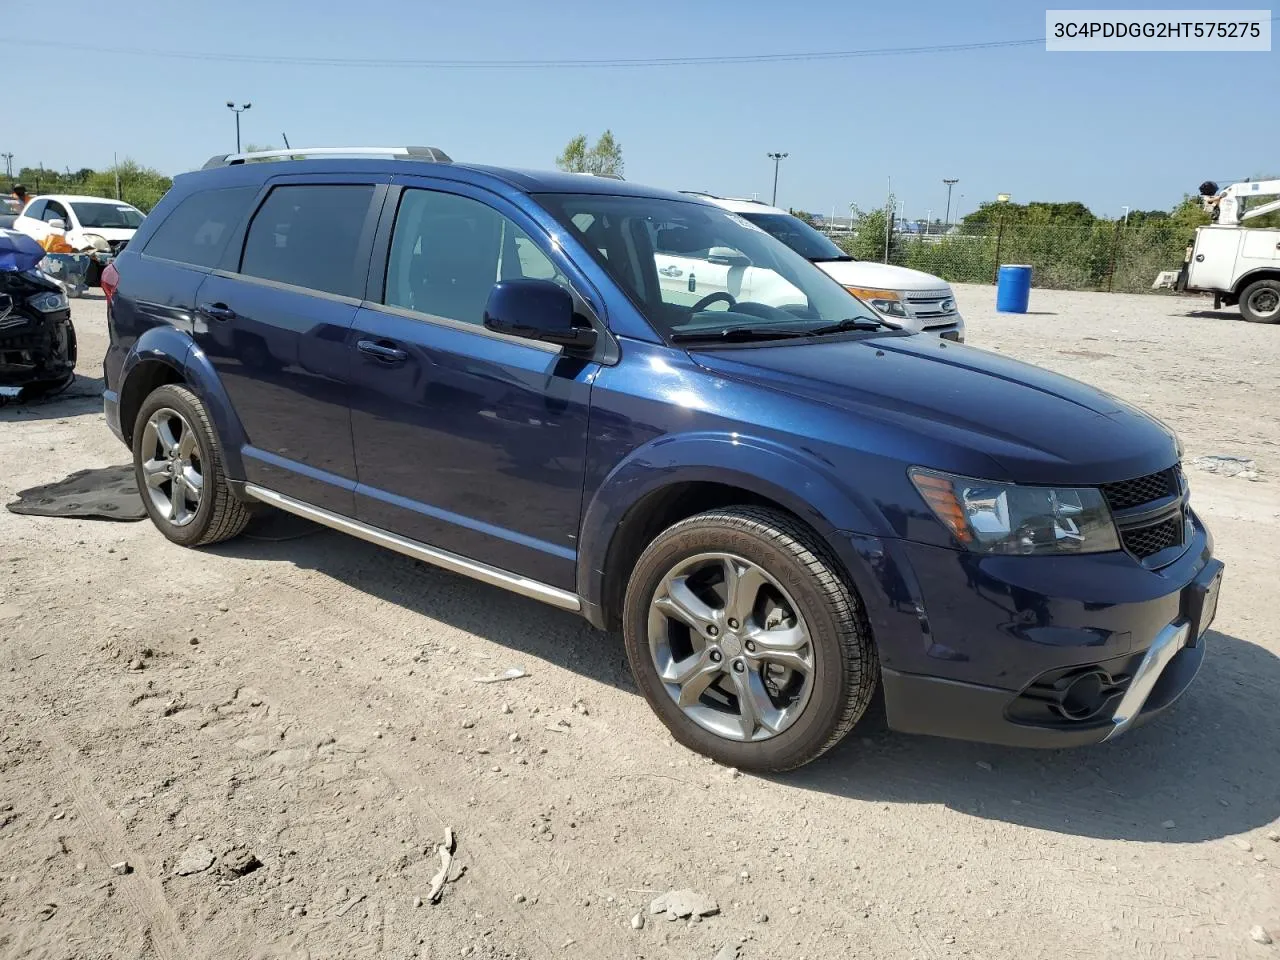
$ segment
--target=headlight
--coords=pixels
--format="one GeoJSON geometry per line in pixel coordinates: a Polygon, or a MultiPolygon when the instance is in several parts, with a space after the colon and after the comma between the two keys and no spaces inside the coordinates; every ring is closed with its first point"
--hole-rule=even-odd
{"type": "Polygon", "coordinates": [[[875,288],[864,288],[852,286],[845,286],[846,290],[866,302],[879,312],[887,316],[902,318],[906,318],[910,316],[898,292],[890,290],[875,288]]]}
{"type": "Polygon", "coordinates": [[[47,291],[28,299],[27,303],[38,312],[49,313],[60,311],[68,308],[68,300],[63,292],[47,291]]]}
{"type": "Polygon", "coordinates": [[[1100,491],[1093,488],[1057,488],[1013,485],[972,479],[912,467],[909,477],[935,515],[966,548],[978,553],[1028,555],[1096,553],[1120,550],[1117,529],[1100,491]]]}

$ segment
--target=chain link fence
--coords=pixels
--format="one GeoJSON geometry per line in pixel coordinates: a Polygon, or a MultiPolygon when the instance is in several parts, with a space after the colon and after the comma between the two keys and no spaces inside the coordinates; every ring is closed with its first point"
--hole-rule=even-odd
{"type": "MultiPolygon", "coordinates": [[[[1127,227],[1123,221],[1099,221],[1077,224],[996,224],[979,233],[953,232],[931,235],[893,233],[890,242],[888,262],[930,273],[950,282],[993,283],[1000,264],[1025,264],[1033,267],[1033,285],[1040,288],[1124,292],[1152,292],[1154,282],[1161,271],[1180,271],[1188,245],[1194,238],[1194,232],[1171,220],[1158,220],[1127,227]]],[[[873,245],[852,235],[841,242],[850,253],[863,259],[884,260],[884,238],[873,245]]]]}

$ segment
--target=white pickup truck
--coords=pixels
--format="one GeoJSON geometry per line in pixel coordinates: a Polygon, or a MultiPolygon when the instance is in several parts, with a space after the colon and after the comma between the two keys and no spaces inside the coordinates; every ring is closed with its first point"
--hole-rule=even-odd
{"type": "MultiPolygon", "coordinates": [[[[691,194],[737,214],[775,237],[812,262],[851,292],[870,305],[893,325],[915,332],[925,332],[958,341],[964,341],[965,326],[949,284],[940,278],[912,269],[891,265],[855,260],[847,255],[826,236],[784,210],[751,200],[727,199],[704,193],[687,191],[691,194]]],[[[687,275],[690,265],[696,272],[700,288],[711,289],[718,272],[728,273],[730,265],[718,262],[714,250],[707,253],[658,250],[659,270],[679,271],[687,275]],[[692,265],[679,261],[697,258],[692,265]]]]}
{"type": "Polygon", "coordinates": [[[1197,228],[1194,243],[1176,289],[1194,292],[1212,292],[1215,298],[1215,308],[1239,304],[1243,319],[1261,323],[1280,323],[1280,228],[1244,227],[1245,223],[1280,211],[1280,179],[1239,182],[1219,192],[1216,183],[1207,180],[1200,188],[1203,207],[1211,216],[1214,223],[1197,228]]]}

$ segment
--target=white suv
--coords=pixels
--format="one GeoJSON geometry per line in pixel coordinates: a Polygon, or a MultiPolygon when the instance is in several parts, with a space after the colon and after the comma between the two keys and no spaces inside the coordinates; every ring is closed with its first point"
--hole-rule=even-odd
{"type": "Polygon", "coordinates": [[[808,259],[896,326],[915,332],[926,332],[963,342],[965,326],[949,284],[940,278],[909,268],[855,260],[847,255],[826,236],[784,210],[755,201],[722,198],[700,192],[686,191],[743,217],[808,259]]]}

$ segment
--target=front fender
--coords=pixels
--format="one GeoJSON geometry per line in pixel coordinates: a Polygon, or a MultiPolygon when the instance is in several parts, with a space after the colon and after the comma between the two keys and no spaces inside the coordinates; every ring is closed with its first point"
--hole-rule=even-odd
{"type": "Polygon", "coordinates": [[[578,584],[583,598],[598,609],[603,601],[607,558],[614,535],[633,507],[658,490],[683,483],[706,482],[737,487],[782,505],[830,541],[838,531],[853,531],[874,536],[886,536],[892,532],[875,507],[838,479],[831,466],[810,454],[769,441],[726,431],[662,436],[634,450],[612,469],[591,497],[584,515],[578,555],[578,584]]]}

